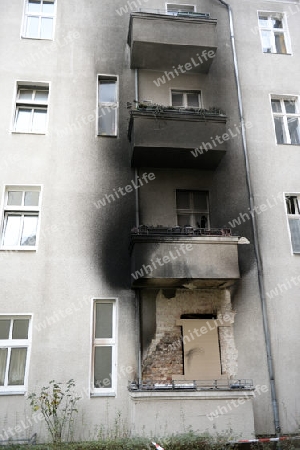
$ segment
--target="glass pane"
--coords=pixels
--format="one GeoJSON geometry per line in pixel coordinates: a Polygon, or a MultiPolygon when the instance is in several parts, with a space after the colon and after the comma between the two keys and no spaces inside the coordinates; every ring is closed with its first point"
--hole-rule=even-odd
{"type": "Polygon", "coordinates": [[[199,94],[197,93],[188,93],[187,96],[187,103],[188,107],[193,107],[198,108],[200,106],[199,103],[199,94]]]}
{"type": "Polygon", "coordinates": [[[52,14],[54,13],[54,2],[48,1],[44,1],[42,7],[42,11],[43,13],[52,14]]]}
{"type": "Polygon", "coordinates": [[[111,380],[112,366],[112,347],[107,346],[103,347],[95,347],[94,366],[94,388],[111,388],[112,386],[111,380]]]}
{"type": "Polygon", "coordinates": [[[276,134],[277,143],[280,144],[286,143],[286,139],[284,131],[284,127],[283,118],[281,117],[274,117],[275,130],[276,134]]]}
{"type": "Polygon", "coordinates": [[[31,12],[40,12],[41,8],[41,1],[39,0],[28,0],[28,11],[31,12]]]}
{"type": "Polygon", "coordinates": [[[19,108],[17,111],[16,121],[15,130],[18,131],[30,131],[31,117],[32,110],[30,109],[25,109],[19,108]]]}
{"type": "Polygon", "coordinates": [[[290,134],[291,144],[300,144],[300,134],[299,119],[296,117],[289,117],[287,118],[289,131],[290,134]]]}
{"type": "Polygon", "coordinates": [[[47,110],[45,109],[35,109],[34,111],[33,118],[32,131],[35,132],[45,132],[46,128],[47,110]]]}
{"type": "Polygon", "coordinates": [[[100,80],[99,89],[99,101],[102,103],[106,103],[104,102],[110,103],[114,103],[117,101],[116,96],[116,82],[111,80],[100,80]]]}
{"type": "Polygon", "coordinates": [[[113,303],[96,303],[96,312],[95,335],[95,339],[108,338],[112,338],[113,328],[112,329],[113,321],[113,303]]]}
{"type": "Polygon", "coordinates": [[[114,108],[106,108],[102,107],[100,113],[100,115],[98,121],[98,129],[99,129],[98,133],[101,135],[115,135],[116,133],[116,109],[114,108]]]}
{"type": "Polygon", "coordinates": [[[38,216],[30,215],[31,216],[26,215],[28,216],[24,216],[23,227],[21,239],[21,246],[32,246],[36,245],[36,234],[37,230],[38,216]]]}
{"type": "Polygon", "coordinates": [[[7,361],[7,357],[8,349],[6,348],[0,348],[0,386],[4,386],[5,376],[6,365],[7,361]]]}
{"type": "Polygon", "coordinates": [[[24,206],[38,206],[39,202],[39,194],[41,194],[37,191],[26,191],[25,193],[24,206]]]}
{"type": "Polygon", "coordinates": [[[3,245],[6,246],[18,246],[19,244],[19,236],[21,224],[21,215],[12,215],[8,214],[6,217],[6,222],[4,232],[3,241],[3,245]]]}
{"type": "Polygon", "coordinates": [[[285,109],[287,113],[292,113],[292,114],[296,113],[296,104],[295,100],[284,100],[285,109]]]}
{"type": "Polygon", "coordinates": [[[9,337],[10,326],[11,320],[9,319],[2,319],[4,320],[0,320],[0,340],[3,339],[8,339],[9,337]]]}
{"type": "Polygon", "coordinates": [[[204,228],[205,229],[209,228],[208,215],[206,214],[195,214],[195,217],[196,227],[200,228],[204,228]]]}
{"type": "Polygon", "coordinates": [[[282,20],[281,19],[277,19],[273,18],[272,20],[272,24],[273,28],[283,28],[282,20]]]}
{"type": "Polygon", "coordinates": [[[20,89],[19,91],[19,95],[18,99],[21,100],[30,101],[32,100],[33,90],[24,89],[20,89]]]}
{"type": "Polygon", "coordinates": [[[172,106],[177,107],[183,106],[183,95],[182,93],[178,93],[172,92],[172,106]]]}
{"type": "Polygon", "coordinates": [[[41,30],[40,37],[43,39],[52,39],[53,23],[53,19],[51,18],[41,18],[41,30]]]}
{"type": "Polygon", "coordinates": [[[37,38],[39,37],[39,18],[37,17],[28,16],[27,19],[26,33],[26,37],[37,38]]]}
{"type": "Polygon", "coordinates": [[[199,192],[195,191],[193,192],[194,208],[198,210],[207,211],[208,207],[207,206],[207,196],[206,192],[199,192]]]}
{"type": "Polygon", "coordinates": [[[192,226],[191,215],[187,214],[186,215],[182,214],[178,214],[177,217],[177,225],[183,227],[188,226],[192,226]]]}
{"type": "Polygon", "coordinates": [[[177,191],[176,194],[176,203],[177,209],[190,209],[191,205],[190,204],[190,195],[189,191],[177,191]]]}
{"type": "Polygon", "coordinates": [[[268,26],[268,17],[264,16],[259,16],[259,25],[264,27],[268,26]]]}
{"type": "Polygon", "coordinates": [[[262,42],[263,52],[266,53],[271,53],[272,48],[271,43],[271,33],[270,31],[262,30],[261,34],[262,36],[262,42]]]}
{"type": "Polygon", "coordinates": [[[282,112],[280,100],[272,99],[271,101],[272,107],[272,111],[275,112],[282,112]]]}
{"type": "Polygon", "coordinates": [[[48,100],[48,91],[46,90],[42,90],[40,91],[36,91],[35,96],[35,101],[40,102],[47,102],[48,100]]]}
{"type": "Polygon", "coordinates": [[[284,34],[282,33],[275,33],[275,42],[276,52],[280,54],[286,54],[287,52],[285,43],[284,34]]]}
{"type": "Polygon", "coordinates": [[[300,252],[300,220],[296,219],[289,219],[289,221],[291,236],[293,252],[300,252]]]}
{"type": "Polygon", "coordinates": [[[29,323],[29,319],[15,319],[13,322],[13,328],[12,335],[12,339],[28,339],[28,333],[29,323]]]}
{"type": "Polygon", "coordinates": [[[8,378],[8,385],[23,385],[24,383],[25,369],[27,352],[27,348],[12,348],[11,353],[9,369],[8,378]]]}
{"type": "Polygon", "coordinates": [[[7,205],[14,205],[18,206],[22,205],[23,192],[21,191],[9,191],[8,194],[7,205]]]}

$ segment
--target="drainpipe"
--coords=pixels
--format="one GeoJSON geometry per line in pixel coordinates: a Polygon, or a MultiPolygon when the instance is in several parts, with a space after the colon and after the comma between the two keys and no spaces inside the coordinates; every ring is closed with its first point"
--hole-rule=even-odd
{"type": "MultiPolygon", "coordinates": [[[[257,263],[258,277],[258,281],[262,312],[264,333],[266,348],[269,378],[271,389],[271,394],[273,413],[274,422],[276,434],[279,435],[281,431],[279,416],[278,405],[276,393],[274,371],[270,338],[270,334],[267,311],[267,305],[264,287],[263,265],[259,247],[258,228],[255,214],[251,214],[251,219],[253,231],[254,249],[257,263]]],[[[244,157],[250,209],[252,212],[254,209],[254,200],[250,172],[246,135],[241,91],[235,42],[232,12],[231,6],[223,0],[217,0],[227,8],[230,25],[230,36],[234,62],[234,70],[237,89],[239,114],[240,118],[242,134],[242,144],[244,157]]]]}
{"type": "MultiPolygon", "coordinates": [[[[138,189],[136,189],[135,192],[135,211],[136,223],[136,227],[140,226],[139,225],[139,196],[138,189]]],[[[139,87],[138,80],[139,82],[138,75],[138,69],[135,69],[135,99],[138,103],[139,99],[139,87]]],[[[137,182],[138,180],[138,172],[136,167],[135,170],[135,185],[138,186],[137,182]]]]}

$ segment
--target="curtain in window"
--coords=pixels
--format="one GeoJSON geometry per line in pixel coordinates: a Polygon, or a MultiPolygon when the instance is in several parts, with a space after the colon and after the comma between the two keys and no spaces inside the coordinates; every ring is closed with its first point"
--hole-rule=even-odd
{"type": "Polygon", "coordinates": [[[5,372],[6,367],[7,353],[8,349],[7,348],[3,348],[1,349],[0,350],[0,386],[4,386],[5,372]]]}
{"type": "Polygon", "coordinates": [[[8,381],[8,385],[24,385],[25,369],[27,352],[27,348],[11,348],[11,355],[9,368],[8,381]]]}
{"type": "Polygon", "coordinates": [[[288,53],[287,52],[285,43],[284,34],[283,33],[275,33],[275,40],[276,52],[282,54],[288,53]]]}

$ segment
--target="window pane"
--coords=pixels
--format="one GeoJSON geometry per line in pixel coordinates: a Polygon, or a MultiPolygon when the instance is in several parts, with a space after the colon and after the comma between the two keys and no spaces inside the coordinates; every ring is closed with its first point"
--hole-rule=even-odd
{"type": "Polygon", "coordinates": [[[6,246],[18,246],[19,244],[19,236],[21,224],[21,216],[8,214],[6,217],[6,222],[4,232],[3,241],[3,245],[6,246]]]}
{"type": "Polygon", "coordinates": [[[270,31],[262,30],[261,35],[262,33],[262,40],[263,52],[266,53],[271,53],[272,46],[271,45],[271,33],[270,31]]]}
{"type": "Polygon", "coordinates": [[[47,102],[48,100],[48,91],[46,90],[42,90],[40,91],[36,91],[34,100],[37,102],[47,102]]]}
{"type": "Polygon", "coordinates": [[[29,319],[14,319],[13,324],[12,339],[28,339],[28,335],[29,319]]]}
{"type": "Polygon", "coordinates": [[[190,193],[187,191],[177,191],[176,194],[176,201],[177,209],[190,209],[191,205],[190,204],[190,193]]]}
{"type": "Polygon", "coordinates": [[[196,227],[201,228],[209,228],[208,215],[206,214],[195,214],[195,217],[196,227]]]}
{"type": "Polygon", "coordinates": [[[295,117],[289,117],[287,118],[289,131],[290,134],[291,144],[300,144],[300,134],[299,119],[295,117]]]}
{"type": "Polygon", "coordinates": [[[24,206],[38,206],[39,202],[39,194],[41,194],[37,191],[26,191],[25,194],[24,202],[24,206]]]}
{"type": "Polygon", "coordinates": [[[199,103],[199,94],[197,93],[187,93],[187,103],[188,107],[193,107],[198,108],[200,106],[199,103]]]}
{"type": "Polygon", "coordinates": [[[284,131],[284,127],[283,118],[281,117],[274,117],[275,130],[276,134],[277,143],[280,144],[286,143],[286,140],[284,131]]]}
{"type": "Polygon", "coordinates": [[[0,340],[3,339],[8,339],[9,337],[10,326],[11,320],[9,319],[2,319],[4,320],[0,320],[0,340]]]}
{"type": "Polygon", "coordinates": [[[28,216],[24,216],[23,227],[21,239],[21,246],[35,246],[36,244],[36,234],[37,230],[38,216],[30,215],[31,216],[26,215],[28,216]]]}
{"type": "Polygon", "coordinates": [[[94,388],[111,388],[112,386],[111,378],[112,368],[112,347],[107,346],[103,347],[95,347],[94,364],[94,388]]]}
{"type": "Polygon", "coordinates": [[[110,103],[114,103],[117,101],[116,96],[116,82],[111,80],[100,80],[99,89],[99,99],[100,103],[106,103],[104,102],[110,103]]]}
{"type": "Polygon", "coordinates": [[[37,17],[28,16],[27,19],[26,33],[26,37],[37,38],[39,37],[39,32],[38,34],[39,26],[39,18],[37,17]]]}
{"type": "Polygon", "coordinates": [[[9,369],[8,380],[8,385],[23,385],[24,383],[25,369],[27,352],[27,348],[12,348],[11,353],[9,369]]]}
{"type": "Polygon", "coordinates": [[[39,0],[28,0],[28,11],[31,12],[40,12],[41,8],[41,1],[39,0]]]}
{"type": "Polygon", "coordinates": [[[287,52],[285,43],[284,34],[282,33],[275,33],[275,42],[276,52],[280,54],[286,54],[287,52]]]}
{"type": "Polygon", "coordinates": [[[285,108],[286,112],[288,113],[292,113],[292,114],[296,113],[296,104],[295,100],[284,100],[285,108]]]}
{"type": "Polygon", "coordinates": [[[207,194],[204,192],[199,192],[195,191],[193,192],[194,208],[198,210],[207,211],[207,194]]]}
{"type": "Polygon", "coordinates": [[[282,112],[280,100],[272,99],[271,101],[272,107],[272,111],[275,112],[282,112]]]}
{"type": "Polygon", "coordinates": [[[20,89],[19,92],[19,100],[30,101],[32,100],[33,90],[24,89],[20,89]]]}
{"type": "Polygon", "coordinates": [[[113,338],[113,327],[112,329],[113,321],[113,303],[96,303],[96,313],[95,336],[96,339],[107,338],[113,338]]]}
{"type": "Polygon", "coordinates": [[[50,2],[44,1],[42,7],[42,11],[43,13],[52,14],[54,13],[54,2],[50,2]]]}
{"type": "Polygon", "coordinates": [[[7,357],[8,349],[6,348],[0,348],[0,386],[4,386],[5,377],[5,373],[6,367],[7,357]]]}
{"type": "Polygon", "coordinates": [[[102,106],[99,116],[98,125],[99,129],[98,133],[104,135],[115,135],[116,133],[116,109],[114,108],[103,108],[102,106]]]}
{"type": "Polygon", "coordinates": [[[46,128],[47,110],[39,109],[35,109],[34,112],[33,116],[33,120],[32,131],[35,132],[45,132],[46,128]]]}
{"type": "Polygon", "coordinates": [[[22,205],[23,192],[21,191],[9,191],[8,194],[7,205],[14,205],[18,206],[22,205]]]}
{"type": "Polygon", "coordinates": [[[264,16],[259,16],[259,25],[264,27],[268,26],[268,17],[264,16]]]}
{"type": "Polygon", "coordinates": [[[282,20],[281,19],[277,19],[273,18],[272,20],[272,24],[273,28],[283,28],[282,20]]]}
{"type": "Polygon", "coordinates": [[[15,130],[18,131],[30,131],[31,116],[32,110],[30,109],[25,109],[19,108],[17,111],[16,121],[15,130]]]}
{"type": "Polygon", "coordinates": [[[172,92],[172,106],[178,107],[183,106],[183,94],[181,93],[176,93],[172,92]]]}
{"type": "Polygon", "coordinates": [[[293,252],[300,252],[300,220],[296,219],[289,219],[290,230],[291,234],[292,246],[293,252]]]}
{"type": "Polygon", "coordinates": [[[51,39],[52,37],[53,23],[53,19],[51,18],[41,18],[41,30],[40,37],[43,39],[51,39]]]}
{"type": "Polygon", "coordinates": [[[182,227],[187,226],[192,226],[191,215],[187,214],[186,215],[182,214],[178,214],[177,217],[177,225],[182,227]]]}

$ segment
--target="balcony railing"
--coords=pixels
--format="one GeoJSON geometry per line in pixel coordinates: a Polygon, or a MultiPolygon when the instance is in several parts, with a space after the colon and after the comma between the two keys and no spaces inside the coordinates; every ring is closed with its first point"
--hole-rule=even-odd
{"type": "Polygon", "coordinates": [[[192,380],[190,381],[174,380],[170,382],[155,381],[151,381],[143,380],[141,382],[135,381],[129,382],[128,387],[128,391],[187,391],[198,391],[221,390],[254,390],[253,380],[249,379],[227,380],[222,379],[220,380],[192,380]]]}
{"type": "Polygon", "coordinates": [[[229,228],[208,228],[210,229],[202,228],[197,228],[189,226],[180,227],[180,226],[169,227],[157,226],[158,227],[141,225],[142,226],[132,228],[131,233],[133,235],[137,235],[168,236],[172,235],[179,236],[177,235],[192,236],[213,236],[211,237],[222,236],[227,237],[232,236],[231,229],[229,228]]]}
{"type": "Polygon", "coordinates": [[[143,13],[154,14],[164,15],[176,17],[192,18],[199,19],[199,18],[204,19],[210,19],[210,14],[208,13],[204,13],[192,11],[175,11],[173,12],[160,9],[142,8],[138,8],[135,12],[139,12],[143,13]]]}

